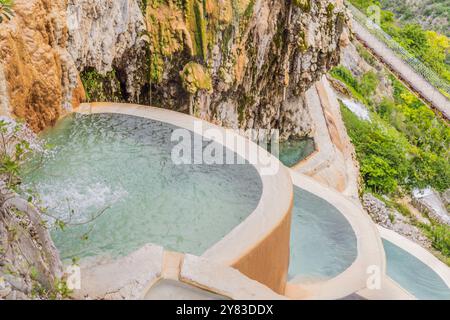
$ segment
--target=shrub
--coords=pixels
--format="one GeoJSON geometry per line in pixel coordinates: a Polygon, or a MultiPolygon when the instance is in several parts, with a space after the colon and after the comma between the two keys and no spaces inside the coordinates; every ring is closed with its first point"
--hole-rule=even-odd
{"type": "Polygon", "coordinates": [[[450,227],[446,225],[434,225],[432,226],[424,226],[425,231],[431,240],[434,248],[442,253],[445,257],[450,258],[450,227]]]}
{"type": "Polygon", "coordinates": [[[6,118],[0,118],[0,180],[6,183],[7,187],[14,189],[20,182],[20,178],[19,178],[23,164],[33,152],[41,152],[45,149],[40,142],[36,139],[34,134],[25,124],[6,118]]]}
{"type": "Polygon", "coordinates": [[[377,89],[379,82],[378,78],[376,73],[372,71],[369,71],[363,75],[359,84],[358,87],[361,94],[366,97],[370,97],[374,94],[376,89],[377,89]]]}
{"type": "Polygon", "coordinates": [[[342,115],[350,137],[355,147],[358,159],[361,165],[361,173],[365,186],[375,193],[392,193],[396,191],[398,185],[407,180],[408,168],[409,163],[407,155],[408,153],[408,144],[406,140],[394,130],[384,127],[382,123],[375,119],[372,123],[358,119],[352,112],[342,105],[342,115]]]}

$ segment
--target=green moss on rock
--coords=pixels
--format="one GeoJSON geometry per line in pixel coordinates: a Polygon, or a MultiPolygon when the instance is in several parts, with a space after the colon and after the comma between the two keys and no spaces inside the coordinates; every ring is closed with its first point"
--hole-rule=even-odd
{"type": "Polygon", "coordinates": [[[201,90],[212,91],[212,81],[210,76],[208,72],[205,67],[195,62],[189,62],[183,69],[180,75],[182,80],[183,86],[188,93],[194,94],[201,90]]]}
{"type": "Polygon", "coordinates": [[[311,1],[313,0],[293,0],[293,4],[301,9],[306,12],[310,12],[312,4],[311,1]]]}
{"type": "Polygon", "coordinates": [[[123,100],[120,81],[118,80],[115,69],[103,75],[99,73],[94,69],[91,68],[81,72],[80,76],[86,93],[86,98],[88,102],[102,102],[107,101],[118,102],[123,100]]]}
{"type": "Polygon", "coordinates": [[[298,47],[299,45],[300,52],[306,52],[308,49],[309,48],[306,37],[306,33],[304,31],[300,31],[298,42],[298,47]]]}

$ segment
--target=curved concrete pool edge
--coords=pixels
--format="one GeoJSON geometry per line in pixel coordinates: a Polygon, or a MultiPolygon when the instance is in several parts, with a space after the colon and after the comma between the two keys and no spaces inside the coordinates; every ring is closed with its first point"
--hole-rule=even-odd
{"type": "Polygon", "coordinates": [[[178,299],[182,298],[193,299],[199,299],[198,292],[202,292],[200,298],[208,297],[238,300],[283,300],[287,298],[274,292],[259,282],[250,279],[238,271],[230,267],[222,265],[208,259],[192,255],[166,251],[160,246],[149,244],[137,250],[129,255],[110,262],[81,266],[81,284],[80,289],[75,289],[71,297],[75,299],[100,299],[113,300],[132,299],[178,299]],[[168,292],[158,291],[158,284],[165,281],[175,284],[168,292]]]}
{"type": "MultiPolygon", "coordinates": [[[[293,188],[290,173],[277,159],[251,141],[235,133],[226,132],[233,135],[234,141],[216,141],[248,160],[251,154],[262,151],[270,162],[264,166],[260,163],[252,163],[260,175],[263,186],[262,195],[257,207],[242,223],[237,226],[227,235],[204,253],[203,257],[221,264],[235,267],[247,276],[262,283],[278,293],[284,293],[287,279],[289,260],[289,251],[291,216],[291,211],[293,203],[293,188]],[[267,166],[278,168],[278,172],[272,175],[262,174],[267,166]],[[244,151],[235,148],[234,142],[238,141],[247,147],[244,151]]],[[[112,103],[89,103],[80,105],[74,112],[83,114],[112,113],[131,115],[155,120],[171,124],[204,135],[197,131],[194,123],[201,122],[204,130],[213,129],[220,131],[225,136],[225,129],[188,115],[160,108],[130,104],[112,103]]]]}
{"type": "Polygon", "coordinates": [[[375,224],[371,221],[369,216],[358,206],[352,201],[338,192],[323,185],[311,178],[291,169],[292,178],[295,185],[319,197],[333,205],[347,220],[350,224],[357,238],[357,250],[358,254],[356,259],[351,266],[342,273],[336,277],[327,281],[308,285],[289,282],[286,289],[286,296],[293,299],[337,299],[345,297],[366,287],[368,276],[368,267],[373,266],[379,267],[382,275],[386,273],[386,260],[381,239],[375,224]]]}
{"type": "Polygon", "coordinates": [[[450,268],[428,251],[416,243],[391,230],[385,228],[381,226],[378,226],[378,229],[382,238],[387,240],[415,257],[426,265],[431,269],[444,281],[446,285],[450,288],[450,268]]]}
{"type": "MultiPolygon", "coordinates": [[[[404,250],[422,262],[434,271],[447,285],[450,289],[450,268],[421,246],[393,231],[385,228],[377,225],[381,238],[389,241],[400,248],[404,250]]],[[[402,300],[406,299],[411,300],[416,300],[417,298],[388,276],[386,275],[382,283],[380,290],[371,290],[365,289],[357,293],[364,298],[374,300],[383,299],[402,300]]]]}

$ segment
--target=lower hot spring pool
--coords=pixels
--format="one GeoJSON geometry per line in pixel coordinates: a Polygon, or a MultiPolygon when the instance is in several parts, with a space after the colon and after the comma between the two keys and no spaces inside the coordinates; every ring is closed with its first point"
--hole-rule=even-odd
{"type": "Polygon", "coordinates": [[[450,300],[450,289],[439,275],[424,263],[411,254],[389,241],[383,238],[383,245],[385,250],[387,263],[387,275],[400,285],[402,287],[417,298],[425,300],[450,300]]]}
{"type": "Polygon", "coordinates": [[[351,266],[357,257],[357,239],[352,227],[343,215],[333,206],[325,200],[309,192],[298,187],[294,186],[294,205],[292,215],[291,240],[291,259],[289,269],[289,278],[292,283],[312,283],[320,281],[325,281],[335,277],[351,266]]]}

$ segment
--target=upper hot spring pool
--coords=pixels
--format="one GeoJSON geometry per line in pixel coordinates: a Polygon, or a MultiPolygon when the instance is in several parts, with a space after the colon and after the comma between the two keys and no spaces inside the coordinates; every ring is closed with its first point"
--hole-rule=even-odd
{"type": "MultiPolygon", "coordinates": [[[[171,142],[171,133],[178,127],[157,121],[128,115],[110,114],[81,115],[73,114],[58,122],[56,126],[43,133],[43,138],[53,147],[38,166],[39,159],[33,159],[29,164],[30,169],[24,178],[25,188],[34,188],[40,196],[43,205],[48,208],[48,214],[68,223],[62,232],[59,228],[52,229],[52,236],[63,258],[95,256],[100,255],[123,256],[148,243],[159,244],[168,249],[199,255],[220,240],[255,210],[262,194],[262,182],[256,169],[251,164],[231,165],[175,165],[171,159],[172,147],[178,142],[171,142]]],[[[205,148],[208,142],[199,147],[205,148]]]]}
{"type": "Polygon", "coordinates": [[[346,219],[336,208],[326,201],[309,192],[298,187],[294,186],[294,202],[291,232],[291,258],[289,268],[289,279],[295,282],[304,282],[304,283],[328,280],[335,277],[350,267],[357,257],[357,239],[352,227],[346,219]]]}
{"type": "MultiPolygon", "coordinates": [[[[315,151],[315,144],[314,139],[310,138],[303,138],[301,139],[290,139],[283,141],[279,143],[278,156],[279,160],[287,167],[292,167],[308,157],[315,151]]],[[[272,151],[272,145],[269,143],[267,146],[261,145],[263,147],[274,154],[272,151]]]]}
{"type": "Polygon", "coordinates": [[[310,138],[305,138],[303,139],[291,139],[280,143],[279,152],[279,159],[285,166],[289,167],[293,167],[301,161],[305,159],[312,154],[315,150],[315,144],[314,139],[310,138]]]}
{"type": "Polygon", "coordinates": [[[421,261],[414,256],[387,240],[383,239],[383,245],[385,250],[387,262],[387,275],[391,278],[406,290],[419,299],[428,300],[450,300],[450,289],[437,273],[421,261]]]}

